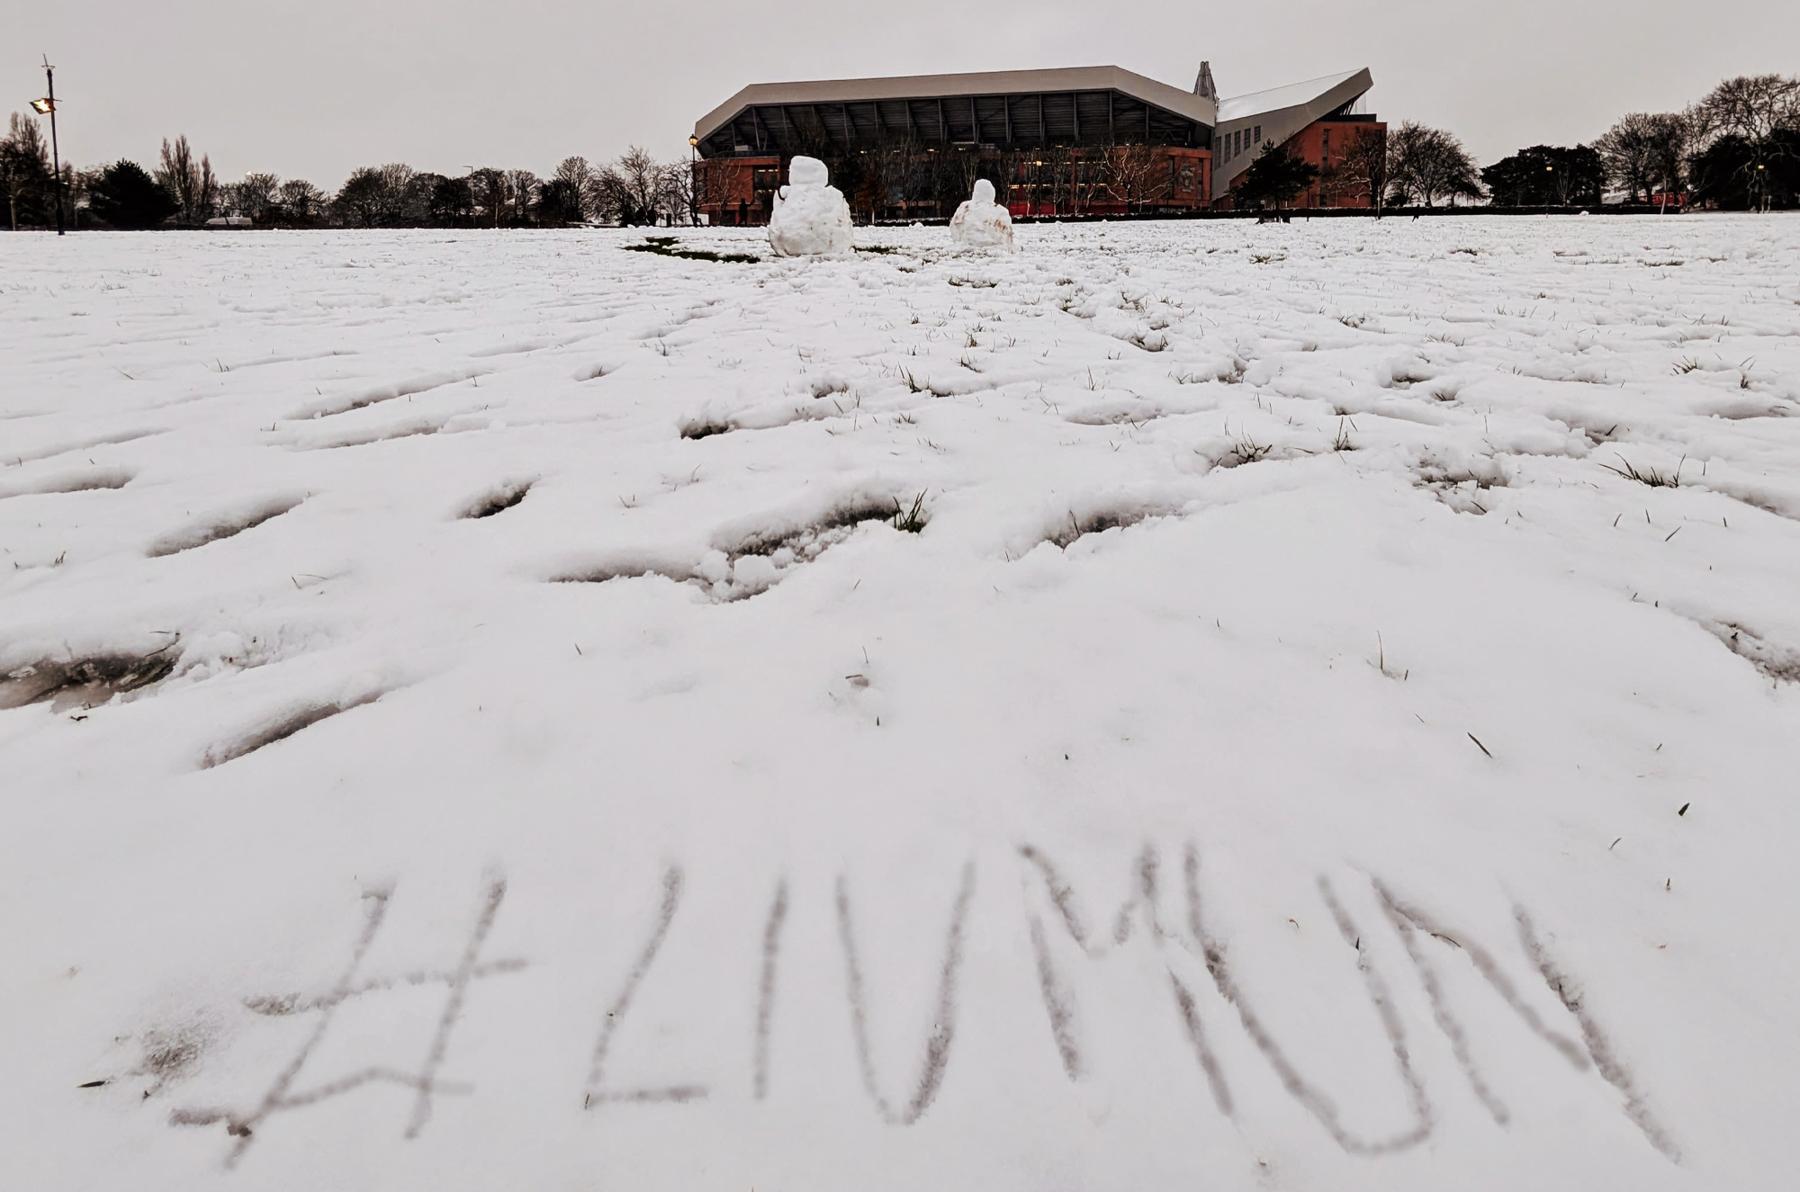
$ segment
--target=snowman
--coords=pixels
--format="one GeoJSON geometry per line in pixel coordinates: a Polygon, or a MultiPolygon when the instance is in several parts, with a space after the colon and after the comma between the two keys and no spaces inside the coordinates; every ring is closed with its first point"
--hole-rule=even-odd
{"type": "Polygon", "coordinates": [[[994,202],[995,188],[990,181],[982,179],[975,182],[971,199],[961,204],[950,223],[952,237],[957,246],[965,249],[1014,251],[1014,236],[1010,212],[994,202]]]}
{"type": "Polygon", "coordinates": [[[842,193],[830,185],[828,169],[823,162],[811,157],[796,156],[789,166],[789,182],[774,195],[768,231],[770,243],[776,255],[785,257],[804,256],[847,257],[852,255],[852,225],[849,207],[842,193]]]}

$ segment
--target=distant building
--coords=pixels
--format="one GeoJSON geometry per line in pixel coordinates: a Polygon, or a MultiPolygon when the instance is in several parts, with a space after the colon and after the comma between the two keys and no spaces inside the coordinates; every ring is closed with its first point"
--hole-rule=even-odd
{"type": "Polygon", "coordinates": [[[763,224],[788,160],[799,153],[824,159],[860,220],[947,216],[968,194],[975,177],[989,177],[1014,215],[1175,214],[1231,205],[1231,190],[1265,144],[1279,145],[1321,169],[1321,180],[1300,200],[1303,206],[1369,206],[1369,187],[1347,165],[1362,137],[1385,134],[1385,125],[1360,107],[1374,81],[1366,68],[1233,98],[1219,98],[1209,63],[1203,63],[1191,92],[1112,66],[751,85],[696,122],[698,208],[716,224],[763,224]]]}

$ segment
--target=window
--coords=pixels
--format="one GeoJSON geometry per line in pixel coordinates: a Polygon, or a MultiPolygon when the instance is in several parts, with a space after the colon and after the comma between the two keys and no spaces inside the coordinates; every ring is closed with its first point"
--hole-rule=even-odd
{"type": "Polygon", "coordinates": [[[1253,144],[1260,145],[1262,142],[1262,131],[1260,126],[1255,126],[1252,138],[1253,144]]]}

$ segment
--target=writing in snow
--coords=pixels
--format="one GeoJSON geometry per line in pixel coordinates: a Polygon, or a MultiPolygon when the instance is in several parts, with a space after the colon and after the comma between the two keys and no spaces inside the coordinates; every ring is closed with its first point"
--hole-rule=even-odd
{"type": "MultiPolygon", "coordinates": [[[[1216,1112],[1229,1118],[1240,1112],[1219,1043],[1225,1032],[1238,1032],[1293,1100],[1348,1154],[1378,1155],[1408,1150],[1429,1139],[1437,1122],[1389,982],[1415,979],[1430,1005],[1432,1025],[1448,1039],[1464,1078],[1492,1120],[1504,1128],[1510,1115],[1503,1093],[1485,1076],[1469,1045],[1471,1021],[1490,1018],[1451,997],[1442,974],[1452,963],[1468,964],[1526,1034],[1554,1054],[1591,1093],[1612,1098],[1653,1148],[1675,1163],[1680,1153],[1599,1022],[1578,995],[1579,983],[1561,958],[1552,955],[1528,910],[1514,906],[1518,952],[1505,953],[1437,918],[1378,878],[1368,878],[1382,924],[1358,922],[1332,879],[1320,876],[1316,888],[1379,1022],[1409,1113],[1404,1125],[1374,1135],[1348,1127],[1331,1097],[1307,1077],[1308,1055],[1287,1042],[1239,981],[1227,940],[1214,930],[1205,902],[1201,851],[1191,843],[1179,850],[1179,874],[1166,874],[1164,852],[1147,845],[1131,868],[1129,893],[1112,914],[1097,917],[1051,856],[1030,844],[1018,848],[1015,861],[1027,893],[1018,927],[1028,939],[1045,1041],[1070,1083],[1091,1079],[1094,1051],[1088,1027],[1105,1009],[1081,994],[1083,965],[1132,949],[1149,950],[1166,971],[1169,1041],[1193,1056],[1216,1112]],[[1379,927],[1397,935],[1408,973],[1389,972],[1364,949],[1364,934],[1379,927]],[[1540,1013],[1510,974],[1521,969],[1543,980],[1561,1007],[1560,1021],[1540,1013]]],[[[415,1138],[429,1126],[437,1096],[474,1093],[473,1085],[443,1075],[466,1006],[482,983],[526,970],[527,957],[488,955],[488,937],[507,899],[506,879],[489,875],[462,947],[444,967],[383,976],[366,971],[365,961],[397,896],[397,887],[368,888],[361,899],[362,920],[340,972],[318,991],[245,996],[241,1008],[250,1015],[311,1020],[300,1045],[255,1099],[228,1105],[185,1104],[171,1111],[172,1125],[225,1128],[228,1167],[242,1161],[272,1118],[375,1085],[399,1086],[412,1094],[402,1137],[415,1138]],[[346,1004],[402,987],[439,987],[443,995],[426,1054],[402,1065],[374,1064],[339,1072],[315,1073],[313,1059],[346,1004]]],[[[868,1102],[883,1121],[906,1128],[930,1112],[956,1060],[958,1034],[980,1026],[964,1021],[960,981],[980,867],[971,859],[961,870],[941,940],[933,1004],[917,1046],[918,1066],[908,1082],[882,1070],[871,1042],[877,1011],[864,959],[875,945],[859,931],[853,881],[840,873],[830,894],[847,1028],[868,1102]]],[[[634,959],[600,1007],[580,1104],[588,1112],[621,1105],[685,1105],[729,1092],[696,1082],[633,1084],[618,1080],[609,1062],[615,1041],[630,1029],[642,987],[678,924],[686,881],[681,865],[667,867],[634,959]]],[[[772,1094],[771,1036],[786,981],[820,981],[831,973],[784,973],[781,960],[794,893],[782,876],[756,914],[762,944],[759,971],[745,975],[756,999],[747,1094],[760,1102],[772,1094]]]]}

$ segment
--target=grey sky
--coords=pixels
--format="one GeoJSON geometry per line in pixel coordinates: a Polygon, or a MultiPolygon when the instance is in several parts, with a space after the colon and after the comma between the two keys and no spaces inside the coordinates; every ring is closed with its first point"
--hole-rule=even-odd
{"type": "Polygon", "coordinates": [[[1679,109],[1727,74],[1800,71],[1800,5],[1787,0],[1636,0],[1635,4],[1574,0],[1286,0],[1278,5],[914,0],[899,6],[804,0],[570,3],[566,0],[86,0],[0,0],[0,113],[41,94],[40,50],[57,65],[66,151],[81,166],[128,156],[150,165],[163,136],[185,132],[227,181],[256,168],[334,188],[352,167],[395,160],[450,174],[476,164],[549,171],[569,153],[606,160],[635,141],[668,158],[682,156],[694,120],[750,81],[1113,63],[1185,88],[1201,60],[1208,57],[1226,96],[1366,64],[1376,77],[1370,104],[1390,122],[1412,117],[1455,130],[1484,164],[1526,143],[1590,140],[1623,111],[1679,109]]]}

